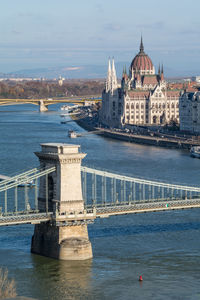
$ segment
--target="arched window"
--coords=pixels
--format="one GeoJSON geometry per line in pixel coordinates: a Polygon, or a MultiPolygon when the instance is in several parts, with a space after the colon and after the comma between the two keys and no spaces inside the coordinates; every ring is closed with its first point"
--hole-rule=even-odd
{"type": "Polygon", "coordinates": [[[136,105],[136,109],[139,109],[139,104],[137,103],[136,105]]]}
{"type": "Polygon", "coordinates": [[[129,109],[129,104],[127,103],[126,105],[126,109],[129,109]]]}
{"type": "Polygon", "coordinates": [[[172,103],[171,107],[174,108],[174,103],[172,103]]]}
{"type": "Polygon", "coordinates": [[[165,109],[165,105],[164,102],[162,106],[163,108],[164,109],[165,109]]]}
{"type": "Polygon", "coordinates": [[[134,104],[132,103],[131,105],[131,109],[134,109],[134,104]]]}
{"type": "Polygon", "coordinates": [[[157,121],[157,117],[155,116],[153,116],[153,122],[155,125],[157,121]]]}

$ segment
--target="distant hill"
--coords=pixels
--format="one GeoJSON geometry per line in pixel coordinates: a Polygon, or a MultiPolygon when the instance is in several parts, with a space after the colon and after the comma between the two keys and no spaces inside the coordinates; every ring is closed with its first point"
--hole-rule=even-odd
{"type": "MultiPolygon", "coordinates": [[[[0,78],[11,77],[22,77],[41,78],[45,78],[50,79],[57,78],[60,76],[64,77],[67,79],[75,79],[82,78],[87,79],[106,78],[107,72],[107,64],[103,65],[82,65],[62,66],[45,68],[29,69],[24,69],[9,73],[5,74],[0,72],[0,78]]],[[[174,78],[179,77],[189,77],[193,76],[198,75],[197,71],[192,72],[191,70],[176,70],[166,67],[164,69],[164,74],[166,78],[172,77],[174,78]]],[[[121,78],[124,65],[126,67],[128,73],[130,62],[120,62],[115,64],[118,78],[121,78]]]]}
{"type": "Polygon", "coordinates": [[[82,78],[88,79],[97,78],[105,78],[106,76],[107,70],[107,66],[99,65],[101,66],[86,65],[84,66],[71,66],[57,67],[47,68],[29,69],[25,69],[21,70],[11,73],[7,74],[7,76],[14,77],[28,77],[41,78],[41,77],[49,79],[57,78],[61,76],[67,79],[82,78]]]}

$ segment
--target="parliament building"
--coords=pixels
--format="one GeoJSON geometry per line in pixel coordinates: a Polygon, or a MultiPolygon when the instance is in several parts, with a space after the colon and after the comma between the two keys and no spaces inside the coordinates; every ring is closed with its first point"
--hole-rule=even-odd
{"type": "Polygon", "coordinates": [[[154,66],[149,56],[144,51],[143,41],[141,37],[140,49],[138,54],[132,60],[128,74],[124,68],[121,83],[118,85],[115,67],[114,60],[108,62],[108,70],[105,88],[102,93],[102,106],[100,112],[100,121],[103,125],[111,127],[123,127],[127,125],[158,125],[170,123],[172,120],[179,122],[179,101],[180,91],[176,90],[171,90],[167,88],[167,84],[164,78],[163,66],[158,68],[158,73],[156,74],[154,66]]]}

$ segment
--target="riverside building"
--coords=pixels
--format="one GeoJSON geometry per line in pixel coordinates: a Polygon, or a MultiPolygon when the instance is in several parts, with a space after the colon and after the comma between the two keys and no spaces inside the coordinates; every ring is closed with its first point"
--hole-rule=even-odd
{"type": "Polygon", "coordinates": [[[112,61],[112,67],[109,59],[107,76],[105,88],[102,93],[102,106],[100,112],[100,122],[105,125],[111,127],[125,127],[128,125],[155,125],[166,124],[173,120],[179,122],[179,98],[180,90],[171,90],[167,89],[167,84],[164,78],[163,66],[158,68],[158,73],[156,74],[154,66],[149,56],[144,52],[144,48],[142,39],[141,37],[140,49],[139,53],[134,57],[131,63],[128,74],[124,68],[121,83],[122,84],[118,84],[114,62],[114,58],[112,61]]]}
{"type": "Polygon", "coordinates": [[[200,92],[188,92],[186,91],[181,95],[180,100],[180,130],[185,131],[189,133],[200,133],[200,92]]]}

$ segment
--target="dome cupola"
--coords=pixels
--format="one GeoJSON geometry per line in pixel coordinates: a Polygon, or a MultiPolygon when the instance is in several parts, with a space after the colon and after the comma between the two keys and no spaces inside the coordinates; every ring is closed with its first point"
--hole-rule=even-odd
{"type": "Polygon", "coordinates": [[[155,69],[151,60],[148,55],[144,52],[144,47],[142,38],[141,36],[140,50],[138,54],[136,55],[132,61],[130,68],[131,78],[136,73],[140,73],[140,75],[154,75],[155,73],[155,69]]]}

